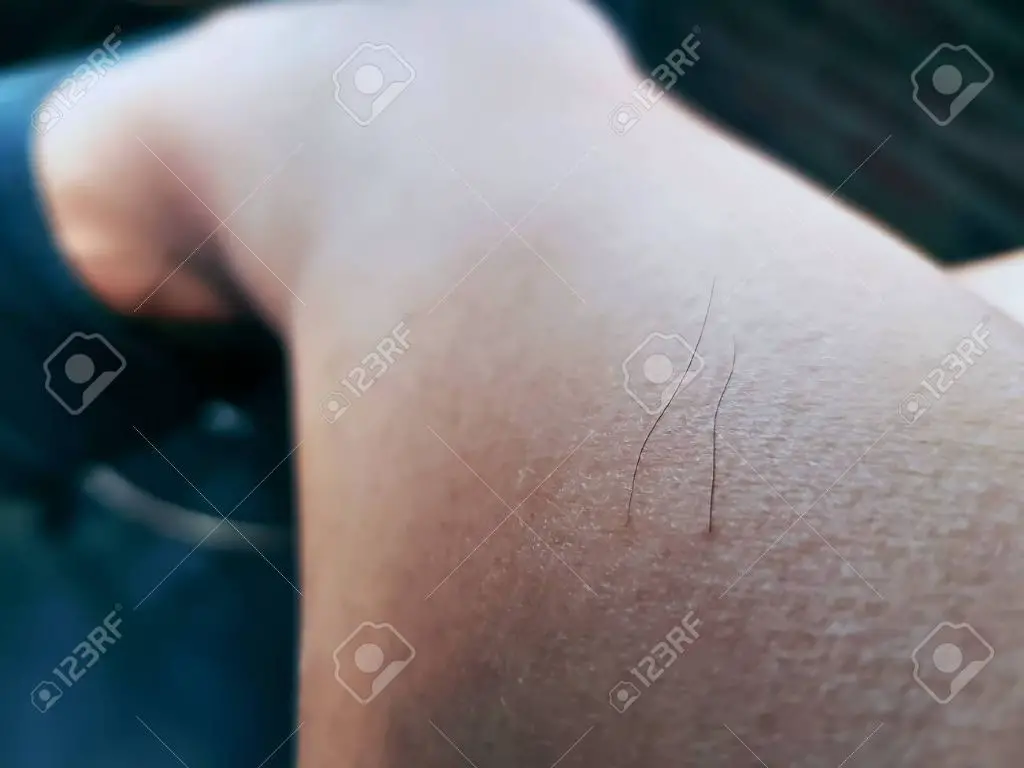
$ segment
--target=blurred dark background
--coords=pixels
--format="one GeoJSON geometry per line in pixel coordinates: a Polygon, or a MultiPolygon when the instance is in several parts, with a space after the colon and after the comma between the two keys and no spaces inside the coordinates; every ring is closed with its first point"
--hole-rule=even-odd
{"type": "Polygon", "coordinates": [[[695,24],[701,26],[702,59],[678,85],[682,96],[721,123],[833,190],[890,135],[883,146],[838,193],[943,262],[957,264],[1024,245],[1024,80],[1020,77],[1024,50],[1024,4],[1010,0],[604,0],[621,15],[636,50],[651,65],[661,60],[695,24]],[[992,68],[994,80],[949,125],[939,126],[913,101],[910,75],[939,44],[968,45],[992,68]]]}
{"type": "MultiPolygon", "coordinates": [[[[165,741],[192,766],[253,766],[272,753],[264,768],[288,766],[293,712],[294,628],[299,599],[290,534],[291,479],[281,459],[290,450],[284,381],[274,378],[243,403],[212,403],[198,418],[160,441],[160,456],[140,443],[138,453],[95,469],[81,485],[75,484],[42,527],[36,509],[0,503],[0,610],[7,625],[0,638],[5,690],[0,693],[0,767],[180,765],[155,737],[165,741]],[[115,606],[124,616],[124,641],[57,705],[42,709],[29,692],[115,606]],[[216,537],[202,533],[217,521],[196,488],[221,511],[246,503],[232,518],[246,534],[224,524],[216,537]],[[183,483],[168,460],[196,485],[183,483]]],[[[697,25],[701,58],[672,92],[722,125],[868,213],[945,264],[962,263],[1024,246],[1024,103],[1021,73],[1024,5],[1008,0],[817,0],[601,0],[597,3],[614,19],[647,71],[659,64],[697,25]],[[994,80],[948,125],[938,125],[914,102],[910,75],[941,43],[970,46],[994,72],[994,80]]],[[[40,67],[45,60],[90,49],[113,32],[123,39],[188,20],[219,3],[202,0],[0,0],[4,22],[0,36],[0,68],[40,67]]],[[[0,107],[21,88],[0,76],[0,107]]]]}
{"type": "MultiPolygon", "coordinates": [[[[629,0],[595,0],[613,17],[645,65],[653,68],[696,24],[701,30],[701,61],[674,88],[677,94],[727,127],[833,190],[881,144],[886,143],[838,193],[944,263],[966,262],[1024,245],[1024,80],[1021,75],[1024,47],[1024,4],[1015,0],[629,0]],[[913,101],[910,73],[940,44],[970,45],[994,71],[994,79],[956,119],[944,127],[933,122],[913,101]]],[[[4,0],[3,63],[64,52],[96,43],[117,27],[123,36],[189,17],[219,3],[200,0],[4,0]]]]}

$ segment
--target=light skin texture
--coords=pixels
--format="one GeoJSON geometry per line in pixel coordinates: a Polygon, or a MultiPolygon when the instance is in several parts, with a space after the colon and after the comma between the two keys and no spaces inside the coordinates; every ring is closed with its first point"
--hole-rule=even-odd
{"type": "Polygon", "coordinates": [[[982,297],[1020,323],[1024,325],[1024,251],[1017,251],[977,264],[958,269],[952,273],[959,283],[982,297]]]}
{"type": "MultiPolygon", "coordinates": [[[[53,219],[70,261],[109,303],[129,312],[251,193],[211,247],[289,344],[295,381],[303,597],[299,757],[301,766],[541,766],[766,765],[1009,765],[1021,752],[1024,551],[1020,514],[1024,331],[935,270],[905,244],[665,99],[623,137],[608,130],[608,115],[642,78],[596,15],[570,2],[269,8],[226,14],[151,57],[121,67],[36,149],[53,219]],[[715,287],[694,381],[679,391],[643,452],[628,525],[625,510],[640,446],[655,421],[624,389],[622,363],[652,331],[696,338],[715,287]],[[333,99],[331,73],[364,40],[388,41],[416,68],[416,81],[369,127],[357,126],[333,99]],[[933,701],[912,678],[911,653],[940,621],[969,622],[996,651],[993,660],[946,706],[933,701]],[[389,622],[417,649],[413,662],[365,707],[335,680],[334,650],[364,621],[389,622]],[[410,344],[336,423],[325,422],[321,403],[402,322],[410,344]],[[700,636],[648,689],[629,673],[692,609],[700,636]],[[900,403],[943,365],[960,375],[913,425],[900,418],[900,403]],[[719,415],[714,531],[707,532],[712,420],[736,346],[736,366],[719,415]],[[608,705],[608,691],[621,679],[639,684],[642,694],[622,715],[608,705]],[[946,358],[973,332],[985,342],[958,347],[972,359],[962,370],[946,358]]],[[[228,312],[189,262],[140,309],[187,316],[228,312]]]]}

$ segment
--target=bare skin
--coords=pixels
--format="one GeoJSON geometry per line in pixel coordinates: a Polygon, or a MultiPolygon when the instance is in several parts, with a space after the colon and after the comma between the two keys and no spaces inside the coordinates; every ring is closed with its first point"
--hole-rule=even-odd
{"type": "MultiPolygon", "coordinates": [[[[622,137],[608,130],[607,117],[640,80],[606,27],[573,3],[430,7],[319,6],[229,14],[161,54],[126,67],[107,94],[84,102],[75,139],[47,138],[38,152],[54,218],[71,259],[101,295],[129,311],[191,248],[273,171],[288,162],[229,222],[246,246],[221,231],[215,249],[289,343],[294,374],[303,562],[300,766],[537,766],[759,765],[1010,765],[1020,753],[1023,556],[1020,513],[1024,332],[866,220],[665,100],[622,137]],[[697,339],[712,283],[716,285],[695,379],[678,392],[643,452],[626,526],[630,486],[640,446],[656,420],[624,388],[622,364],[653,331],[697,339]],[[371,126],[358,128],[332,99],[331,73],[363,40],[388,41],[415,66],[418,78],[371,126]],[[946,706],[935,701],[913,679],[913,649],[942,621],[970,623],[996,651],[993,660],[946,706]],[[417,651],[412,662],[365,706],[335,679],[337,647],[364,622],[390,623],[417,651]],[[142,242],[147,258],[113,297],[96,253],[131,253],[142,242]],[[140,233],[132,209],[147,193],[170,201],[164,220],[140,233]],[[691,612],[699,635],[667,669],[666,637],[691,612]],[[733,338],[739,350],[718,418],[713,532],[707,530],[714,414],[732,365],[733,338]],[[944,390],[911,425],[900,405],[924,380],[944,390]],[[609,703],[609,692],[621,679],[641,693],[621,715],[609,703]],[[379,374],[358,398],[341,383],[358,366],[379,374]],[[322,406],[331,392],[350,393],[351,408],[332,424],[322,406]],[[95,184],[91,206],[75,205],[73,178],[95,184]],[[302,46],[267,56],[269,42],[302,38],[302,46]],[[175,170],[178,180],[145,148],[129,153],[134,134],[175,170]],[[104,180],[90,163],[110,147],[104,180]],[[409,330],[404,355],[384,342],[404,335],[409,330]]],[[[365,692],[350,644],[340,651],[342,680],[365,692]]],[[[170,281],[208,311],[220,310],[215,293],[199,298],[182,271],[170,281]]]]}
{"type": "Polygon", "coordinates": [[[1024,324],[1024,251],[1018,251],[978,264],[969,266],[955,270],[952,274],[959,283],[975,293],[1019,322],[1024,324]]]}

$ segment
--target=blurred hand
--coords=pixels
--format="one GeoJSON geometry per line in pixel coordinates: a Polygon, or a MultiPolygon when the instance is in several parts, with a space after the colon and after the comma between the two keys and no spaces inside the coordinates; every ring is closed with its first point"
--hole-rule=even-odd
{"type": "Polygon", "coordinates": [[[40,137],[36,150],[37,168],[57,238],[71,261],[98,296],[120,311],[188,317],[224,317],[236,309],[217,272],[228,270],[265,315],[280,327],[299,296],[304,262],[316,251],[355,261],[353,274],[377,264],[358,243],[370,223],[401,229],[410,217],[431,217],[441,231],[464,227],[467,247],[477,248],[478,218],[438,200],[429,206],[414,198],[424,173],[438,172],[409,157],[438,140],[464,148],[477,167],[458,169],[469,178],[493,180],[496,202],[523,209],[539,197],[523,170],[565,162],[604,127],[613,93],[628,92],[626,57],[608,28],[580,3],[509,0],[497,3],[327,4],[252,7],[221,13],[183,35],[126,60],[84,96],[60,127],[40,137]],[[387,41],[402,58],[390,63],[426,73],[373,126],[360,126],[344,101],[363,97],[353,89],[355,73],[338,69],[366,41],[387,41]],[[495,134],[514,137],[524,155],[495,157],[488,147],[495,134]]]}

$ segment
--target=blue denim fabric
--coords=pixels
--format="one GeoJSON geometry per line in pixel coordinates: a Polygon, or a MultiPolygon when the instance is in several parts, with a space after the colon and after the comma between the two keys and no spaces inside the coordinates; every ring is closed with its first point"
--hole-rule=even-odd
{"type": "Polygon", "coordinates": [[[7,374],[0,378],[0,488],[8,492],[35,490],[73,475],[88,458],[108,452],[129,441],[133,423],[148,433],[160,432],[194,407],[200,396],[193,364],[138,324],[116,317],[97,304],[76,281],[55,251],[41,213],[28,160],[28,145],[34,111],[45,93],[67,70],[67,65],[57,64],[0,79],[0,314],[3,318],[0,353],[7,374]],[[80,383],[70,378],[65,364],[75,352],[93,358],[96,376],[80,383]],[[104,386],[100,374],[123,366],[124,370],[78,415],[72,413],[104,386]],[[59,392],[65,399],[64,406],[52,392],[59,392]]]}
{"type": "Polygon", "coordinates": [[[108,313],[79,286],[55,252],[39,210],[26,153],[34,113],[47,90],[84,59],[85,55],[0,77],[0,425],[0,491],[53,497],[54,487],[75,514],[61,537],[42,532],[34,515],[8,503],[0,506],[0,764],[6,768],[108,768],[162,766],[256,768],[284,743],[263,768],[289,765],[292,748],[297,584],[287,521],[290,515],[290,477],[287,463],[275,470],[289,450],[281,360],[273,357],[258,370],[267,376],[235,393],[250,426],[221,435],[198,420],[198,410],[222,382],[208,382],[204,359],[154,330],[108,313]],[[230,519],[281,523],[280,542],[225,551],[208,542],[181,541],[114,514],[109,501],[87,493],[79,478],[102,459],[111,463],[105,468],[159,498],[218,518],[240,505],[230,519]],[[44,360],[74,332],[103,335],[125,359],[124,371],[78,415],[71,415],[45,388],[44,360]],[[136,428],[154,441],[162,457],[141,438],[136,428]],[[182,480],[165,456],[197,487],[182,480]]]}
{"type": "Polygon", "coordinates": [[[272,566],[253,551],[222,552],[203,544],[179,543],[113,516],[101,506],[83,500],[69,535],[60,541],[47,540],[29,525],[0,536],[0,575],[4,628],[0,636],[0,668],[4,681],[0,694],[0,763],[7,768],[94,768],[181,767],[171,750],[191,768],[257,768],[280,745],[285,744],[263,768],[281,768],[291,764],[295,663],[295,623],[299,597],[285,579],[296,581],[287,547],[260,547],[272,566]],[[109,622],[121,635],[109,644],[99,640],[102,651],[91,667],[86,664],[97,654],[81,647],[110,614],[109,622]],[[69,685],[59,676],[82,675],[69,685]]]}

